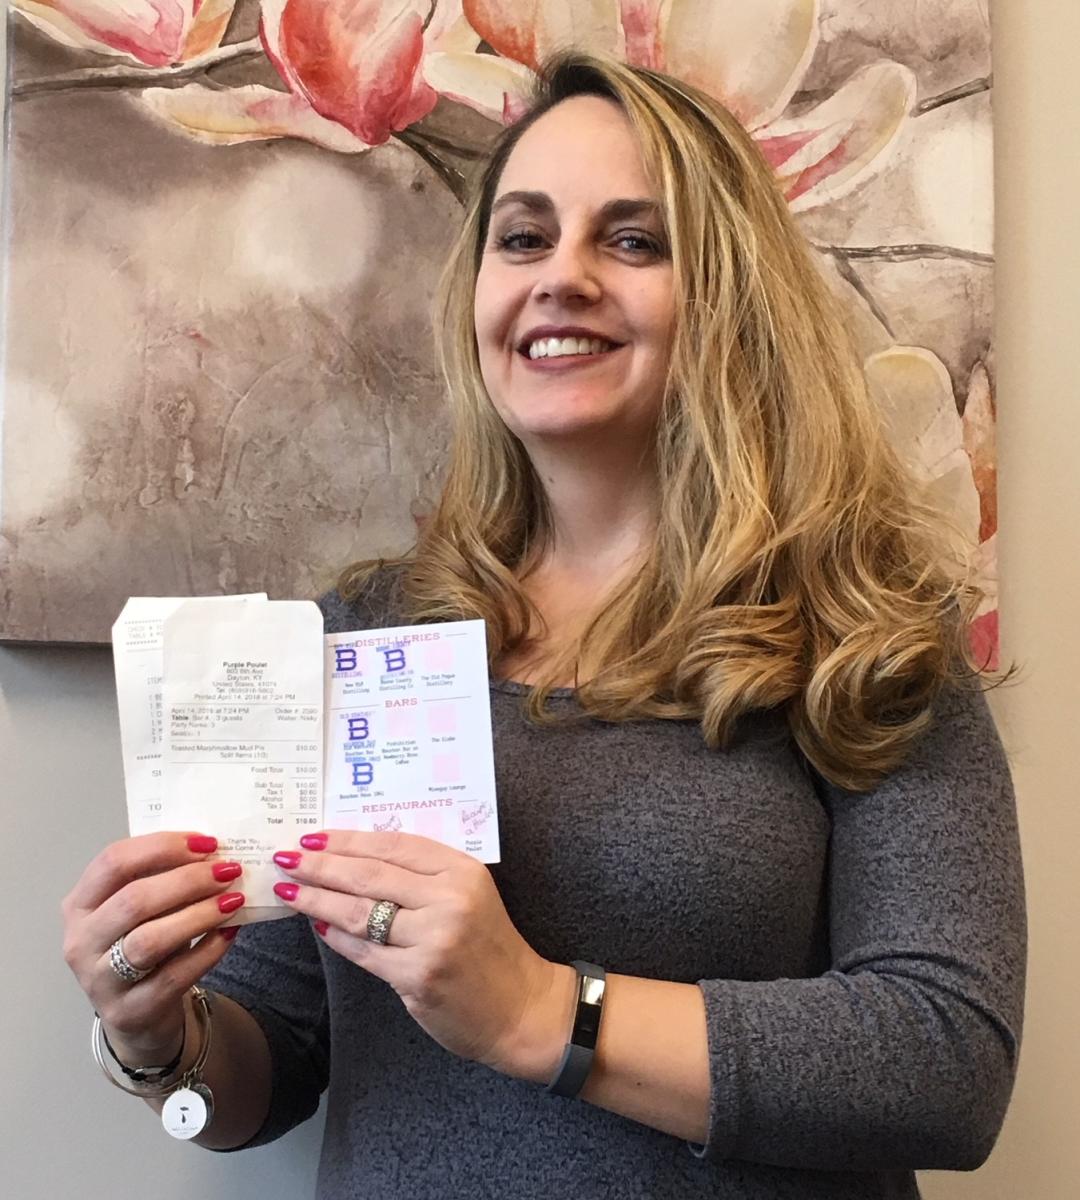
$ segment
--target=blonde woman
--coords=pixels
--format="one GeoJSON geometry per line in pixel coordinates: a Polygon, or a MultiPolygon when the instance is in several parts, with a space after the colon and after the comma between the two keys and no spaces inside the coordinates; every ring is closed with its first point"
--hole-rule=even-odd
{"type": "Polygon", "coordinates": [[[68,959],[100,1014],[118,1062],[189,1065],[200,1030],[186,990],[200,978],[214,991],[212,1052],[201,1073],[217,1104],[201,1144],[221,1150],[267,1143],[311,1115],[330,1084],[318,1196],[424,1197],[916,1198],[916,1169],[975,1169],[1000,1131],[1017,1064],[1026,959],[1023,885],[1010,774],[963,638],[973,598],[941,520],[922,505],[883,439],[840,316],[765,164],[739,124],[710,98],[664,75],[574,53],[549,63],[534,110],[500,139],[448,263],[437,327],[456,431],[440,506],[407,560],[352,568],[323,606],[329,630],[480,616],[487,622],[503,861],[493,868],[419,836],[328,831],[281,850],[279,893],[298,918],[243,929],[232,947],[215,929],[242,886],[206,842],[169,832],[113,845],[92,864],[67,901],[68,959]]]}

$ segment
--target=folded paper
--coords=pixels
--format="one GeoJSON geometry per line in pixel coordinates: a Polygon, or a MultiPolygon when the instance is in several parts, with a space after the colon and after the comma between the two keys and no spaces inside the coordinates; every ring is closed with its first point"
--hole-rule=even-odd
{"type": "Polygon", "coordinates": [[[328,828],[405,831],[447,843],[488,863],[500,860],[484,621],[473,620],[334,634],[326,636],[326,700],[325,821],[328,828]]]}
{"type": "Polygon", "coordinates": [[[130,599],[112,629],[130,833],[136,836],[161,829],[203,832],[219,839],[218,856],[243,863],[242,887],[248,902],[228,923],[243,924],[292,914],[271,891],[282,875],[271,862],[274,851],[295,846],[303,833],[324,829],[399,831],[434,838],[488,863],[500,861],[484,622],[476,620],[323,635],[321,614],[312,602],[270,601],[263,596],[130,599]]]}

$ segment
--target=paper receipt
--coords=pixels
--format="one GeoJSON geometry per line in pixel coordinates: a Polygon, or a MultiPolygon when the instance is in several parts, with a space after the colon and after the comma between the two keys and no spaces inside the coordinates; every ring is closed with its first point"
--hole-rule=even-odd
{"type": "Polygon", "coordinates": [[[302,834],[322,827],[323,623],[318,607],[310,601],[237,604],[234,600],[205,600],[181,605],[164,621],[164,759],[163,819],[167,828],[204,830],[219,839],[219,854],[244,864],[242,883],[248,908],[268,906],[290,915],[271,890],[282,877],[270,861],[275,850],[294,847],[302,834]]]}
{"type": "MultiPolygon", "coordinates": [[[[162,726],[163,626],[165,619],[183,603],[202,603],[202,598],[133,597],[128,600],[112,628],[112,637],[129,826],[131,837],[153,832],[162,827],[162,726]]],[[[266,593],[226,597],[230,601],[267,601],[266,593]]]]}

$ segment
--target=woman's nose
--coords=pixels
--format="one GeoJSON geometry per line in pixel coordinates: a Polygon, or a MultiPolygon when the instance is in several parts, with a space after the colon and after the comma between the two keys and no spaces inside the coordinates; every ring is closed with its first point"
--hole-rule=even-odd
{"type": "Polygon", "coordinates": [[[587,247],[565,240],[558,245],[550,256],[543,260],[540,276],[537,283],[538,297],[550,296],[553,300],[564,303],[572,300],[591,302],[600,298],[602,291],[595,267],[595,263],[587,247]]]}

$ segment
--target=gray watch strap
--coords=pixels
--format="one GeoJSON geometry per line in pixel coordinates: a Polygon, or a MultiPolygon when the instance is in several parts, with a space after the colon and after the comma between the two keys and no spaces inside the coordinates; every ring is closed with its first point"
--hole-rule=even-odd
{"type": "Polygon", "coordinates": [[[566,1097],[576,1097],[586,1080],[592,1066],[599,1030],[606,976],[605,968],[576,960],[572,965],[578,973],[578,993],[572,1033],[554,1078],[547,1088],[548,1093],[566,1097]]]}

